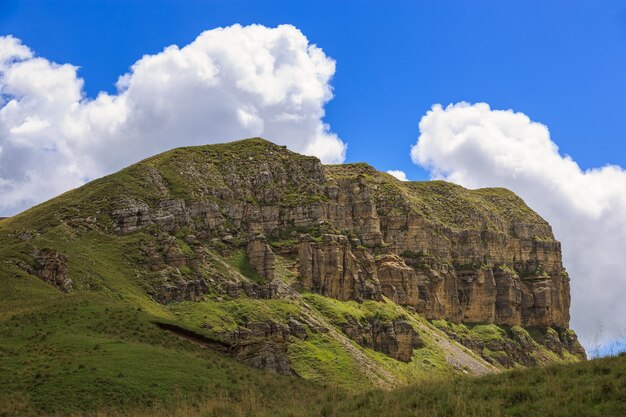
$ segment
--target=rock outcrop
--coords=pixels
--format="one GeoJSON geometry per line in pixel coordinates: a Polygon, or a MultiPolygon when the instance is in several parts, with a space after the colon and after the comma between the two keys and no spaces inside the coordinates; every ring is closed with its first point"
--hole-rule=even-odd
{"type": "Polygon", "coordinates": [[[33,254],[35,261],[35,268],[26,268],[28,272],[38,276],[44,281],[56,287],[64,292],[69,292],[72,290],[73,282],[67,275],[68,267],[68,260],[66,256],[53,249],[36,249],[33,254]]]}
{"type": "MultiPolygon", "coordinates": [[[[235,152],[206,150],[202,163],[172,158],[166,162],[173,171],[179,172],[195,197],[188,199],[168,199],[167,183],[156,168],[146,169],[147,180],[162,185],[158,192],[160,199],[156,204],[134,198],[124,199],[110,215],[117,233],[130,233],[154,225],[167,234],[189,229],[210,251],[216,244],[219,249],[245,247],[250,264],[270,283],[275,273],[274,252],[266,241],[277,242],[281,255],[297,258],[302,288],[341,300],[380,300],[383,295],[432,319],[443,318],[458,322],[569,327],[569,278],[562,264],[560,245],[553,237],[550,226],[512,193],[502,189],[468,190],[445,182],[402,183],[363,164],[324,166],[315,158],[298,155],[263,140],[251,140],[235,152]]],[[[175,266],[185,261],[174,244],[165,253],[165,263],[175,266]]]]}
{"type": "Polygon", "coordinates": [[[291,369],[287,354],[288,346],[286,342],[280,342],[269,339],[262,339],[257,341],[251,340],[243,341],[233,346],[232,353],[235,358],[246,364],[254,367],[260,369],[274,373],[286,375],[295,375],[291,369]]]}
{"type": "Polygon", "coordinates": [[[419,285],[418,276],[415,270],[407,265],[399,255],[395,254],[386,254],[379,257],[376,261],[376,265],[378,277],[381,284],[382,293],[387,297],[398,304],[416,307],[417,308],[422,306],[419,296],[419,285]]]}
{"type": "Polygon", "coordinates": [[[507,327],[499,327],[495,333],[493,328],[485,333],[469,331],[461,326],[461,330],[448,326],[443,326],[437,322],[439,328],[445,332],[448,336],[479,354],[488,362],[507,368],[512,368],[520,365],[525,366],[534,366],[551,362],[550,358],[546,356],[546,350],[551,352],[563,359],[567,353],[570,358],[573,356],[585,360],[586,355],[575,334],[571,330],[548,327],[534,327],[530,330],[533,336],[525,329],[519,326],[507,327]]]}
{"type": "Polygon", "coordinates": [[[255,269],[268,283],[274,279],[275,265],[275,256],[269,245],[267,244],[264,235],[256,235],[247,243],[247,255],[250,263],[255,269]]]}
{"type": "Polygon", "coordinates": [[[287,353],[289,334],[289,328],[273,322],[248,322],[246,326],[235,331],[209,336],[202,334],[168,323],[161,323],[157,322],[156,325],[161,328],[211,350],[230,355],[236,359],[250,366],[270,372],[285,375],[293,375],[287,353]]]}
{"type": "Polygon", "coordinates": [[[208,293],[209,288],[209,284],[203,277],[185,277],[180,274],[172,273],[173,274],[162,275],[162,280],[153,285],[153,297],[159,302],[165,304],[178,301],[199,301],[203,299],[204,295],[208,293]]]}
{"type": "Polygon", "coordinates": [[[315,241],[310,235],[301,235],[298,250],[298,255],[300,266],[300,278],[305,289],[330,297],[342,300],[359,300],[368,299],[381,300],[380,284],[376,277],[376,267],[373,255],[363,248],[352,248],[346,236],[326,234],[322,236],[320,243],[315,241]]]}
{"type": "Polygon", "coordinates": [[[423,342],[419,335],[407,321],[401,320],[386,321],[374,318],[372,318],[362,323],[352,319],[348,324],[344,325],[342,329],[346,335],[363,347],[370,348],[383,353],[399,361],[410,362],[414,350],[423,346],[423,342]]]}
{"type": "Polygon", "coordinates": [[[229,351],[235,358],[251,366],[271,372],[286,375],[293,375],[287,353],[289,338],[291,334],[291,326],[287,326],[271,321],[265,322],[249,322],[235,331],[230,333],[223,333],[221,336],[232,343],[231,347],[229,351]]]}

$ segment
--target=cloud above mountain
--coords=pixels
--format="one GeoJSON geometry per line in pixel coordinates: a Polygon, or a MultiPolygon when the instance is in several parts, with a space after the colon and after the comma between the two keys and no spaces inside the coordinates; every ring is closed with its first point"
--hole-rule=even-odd
{"type": "Polygon", "coordinates": [[[562,243],[564,262],[572,280],[572,327],[579,332],[582,341],[588,347],[624,336],[626,332],[626,305],[623,301],[626,290],[626,277],[622,259],[626,237],[626,171],[619,166],[609,165],[584,171],[570,156],[560,154],[558,147],[551,139],[548,127],[533,121],[526,115],[508,110],[492,110],[487,103],[459,103],[446,106],[436,105],[422,117],[419,125],[420,137],[411,151],[412,161],[429,170],[433,178],[448,180],[470,188],[491,187],[507,187],[522,197],[529,205],[551,223],[556,236],[562,243]]]}
{"type": "Polygon", "coordinates": [[[228,141],[248,137],[261,136],[299,152],[317,156],[327,163],[343,162],[347,147],[323,121],[325,104],[333,97],[330,81],[335,71],[335,62],[293,26],[283,25],[273,28],[257,25],[245,26],[235,25],[204,32],[184,48],[173,45],[154,55],[146,55],[132,65],[129,72],[118,79],[116,94],[101,93],[94,99],[85,98],[82,79],[77,74],[78,68],[70,64],[57,64],[37,55],[19,40],[10,36],[0,37],[0,196],[0,214],[9,215],[148,156],[175,147],[228,141]]]}
{"type": "Polygon", "coordinates": [[[387,173],[393,176],[397,179],[401,181],[408,181],[407,177],[405,172],[401,170],[388,170],[387,173]]]}

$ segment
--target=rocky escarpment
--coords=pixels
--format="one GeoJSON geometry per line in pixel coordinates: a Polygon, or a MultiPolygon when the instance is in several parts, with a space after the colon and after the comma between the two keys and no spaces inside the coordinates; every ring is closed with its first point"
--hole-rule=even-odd
{"type": "MultiPolygon", "coordinates": [[[[202,159],[191,163],[175,151],[165,159],[136,168],[138,173],[161,185],[157,195],[149,198],[120,201],[120,207],[110,213],[117,233],[125,234],[155,226],[169,234],[189,230],[210,249],[215,244],[246,248],[251,264],[268,281],[272,281],[272,250],[263,240],[249,237],[262,234],[277,245],[284,255],[296,259],[302,287],[339,300],[380,299],[385,296],[432,319],[443,318],[458,322],[569,327],[569,278],[562,264],[560,245],[553,237],[550,226],[510,192],[500,189],[470,191],[444,182],[402,183],[363,164],[325,167],[316,159],[295,154],[261,139],[240,143],[237,156],[227,145],[206,148],[202,159]],[[174,199],[166,184],[185,180],[188,198],[174,199]],[[164,163],[181,179],[175,179],[158,167],[164,163]]],[[[174,250],[166,254],[167,262],[176,264],[181,255],[174,250]]]]}
{"type": "MultiPolygon", "coordinates": [[[[100,233],[126,241],[125,253],[141,286],[153,300],[167,306],[186,301],[227,300],[238,298],[295,300],[300,292],[311,292],[345,302],[390,301],[432,320],[442,319],[455,323],[551,328],[560,335],[569,327],[569,278],[562,264],[560,243],[555,240],[549,225],[512,193],[503,189],[468,190],[442,181],[401,182],[364,164],[324,166],[316,158],[299,155],[259,138],[227,144],[177,149],[148,159],[97,182],[99,203],[64,206],[57,218],[73,233],[100,233]]],[[[342,333],[361,346],[382,352],[400,361],[410,361],[413,351],[421,346],[420,335],[403,321],[365,322],[359,319],[339,328],[342,333]]],[[[293,331],[286,321],[281,323],[291,331],[286,339],[271,332],[251,339],[266,340],[267,345],[240,340],[240,358],[257,366],[285,370],[283,344],[307,334],[305,330],[293,331]]],[[[57,253],[36,257],[30,271],[64,291],[71,290],[66,258],[57,253]]],[[[517,358],[515,348],[492,344],[477,347],[458,336],[458,341],[478,351],[502,352],[517,358]]],[[[558,337],[564,350],[579,356],[575,341],[558,337]]],[[[237,317],[238,328],[247,330],[248,317],[237,317]]],[[[515,363],[531,363],[521,352],[515,363]]],[[[558,345],[546,337],[541,343],[558,345]]]]}

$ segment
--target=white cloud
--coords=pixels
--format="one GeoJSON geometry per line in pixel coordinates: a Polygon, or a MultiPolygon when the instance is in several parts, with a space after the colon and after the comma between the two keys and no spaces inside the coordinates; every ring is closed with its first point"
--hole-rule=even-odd
{"type": "Polygon", "coordinates": [[[407,177],[405,172],[401,170],[388,170],[387,173],[393,176],[397,179],[401,181],[408,181],[407,177]]]}
{"type": "Polygon", "coordinates": [[[444,108],[436,104],[420,121],[420,137],[410,153],[414,162],[430,170],[432,177],[444,179],[472,188],[500,186],[509,188],[519,195],[551,224],[557,239],[561,240],[565,266],[570,273],[572,289],[572,327],[579,332],[581,339],[587,347],[616,338],[623,337],[626,332],[626,276],[623,263],[624,246],[626,242],[626,172],[621,167],[611,165],[583,171],[571,157],[561,155],[546,126],[532,121],[525,114],[491,109],[486,103],[473,104],[460,103],[444,108]],[[597,334],[601,323],[603,334],[597,334]]]}
{"type": "Polygon", "coordinates": [[[203,32],[191,43],[181,48],[173,45],[154,55],[145,55],[131,67],[131,71],[118,79],[116,94],[101,93],[94,99],[86,99],[76,66],[59,65],[37,56],[14,36],[0,37],[0,196],[0,214],[12,214],[31,205],[153,154],[175,147],[221,142],[256,136],[261,136],[299,152],[314,155],[329,163],[343,162],[347,146],[323,123],[324,105],[333,97],[330,82],[335,70],[335,63],[293,26],[285,25],[271,28],[255,25],[243,27],[236,25],[203,32]]]}

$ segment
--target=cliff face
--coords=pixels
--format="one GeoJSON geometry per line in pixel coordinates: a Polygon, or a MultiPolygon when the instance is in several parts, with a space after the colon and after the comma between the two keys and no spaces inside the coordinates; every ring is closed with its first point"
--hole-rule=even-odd
{"type": "MultiPolygon", "coordinates": [[[[298,155],[265,141],[251,139],[236,153],[226,145],[206,148],[199,158],[190,159],[184,149],[172,152],[165,160],[146,160],[134,173],[154,185],[157,192],[145,197],[118,201],[110,214],[115,232],[122,234],[153,227],[173,235],[185,229],[207,246],[245,247],[251,264],[267,282],[272,282],[274,274],[274,251],[294,260],[300,284],[304,289],[341,300],[380,300],[384,296],[431,319],[446,319],[454,322],[511,325],[569,327],[569,278],[562,264],[560,245],[553,237],[550,226],[512,193],[503,189],[468,190],[445,182],[403,183],[364,164],[324,166],[315,158],[298,155]]],[[[171,246],[162,249],[166,265],[179,266],[186,262],[182,252],[171,246]]],[[[195,260],[202,257],[197,253],[192,256],[195,260]]]]}

